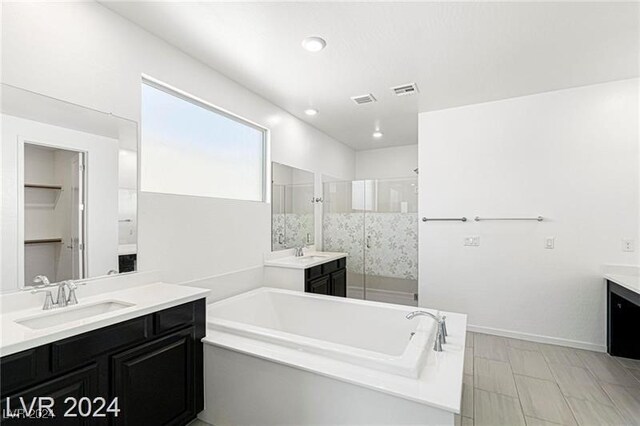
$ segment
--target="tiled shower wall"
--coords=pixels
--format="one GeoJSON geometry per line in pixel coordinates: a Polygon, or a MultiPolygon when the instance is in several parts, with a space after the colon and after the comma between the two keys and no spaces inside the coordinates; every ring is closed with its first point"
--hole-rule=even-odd
{"type": "Polygon", "coordinates": [[[313,243],[314,221],[314,215],[311,213],[304,213],[300,214],[294,213],[272,213],[272,251],[280,250],[294,247],[305,246],[313,243]]]}
{"type": "Polygon", "coordinates": [[[368,276],[374,276],[398,278],[409,280],[417,280],[418,274],[418,220],[417,213],[380,213],[376,212],[356,213],[331,213],[325,212],[323,216],[323,250],[349,253],[347,268],[349,272],[356,274],[364,273],[368,276]],[[368,242],[369,248],[365,248],[368,242]]]}

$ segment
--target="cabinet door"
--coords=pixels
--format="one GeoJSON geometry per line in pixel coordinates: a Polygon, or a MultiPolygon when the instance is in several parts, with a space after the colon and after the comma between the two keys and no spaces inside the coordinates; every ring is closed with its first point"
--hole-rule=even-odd
{"type": "Polygon", "coordinates": [[[610,336],[610,354],[616,356],[634,359],[640,359],[640,343],[638,325],[640,322],[640,306],[637,305],[616,294],[610,293],[610,326],[609,330],[610,336]]]}
{"type": "MultiPolygon", "coordinates": [[[[73,405],[69,402],[65,402],[65,398],[72,397],[77,401],[84,396],[92,399],[97,396],[97,385],[98,367],[95,363],[83,368],[53,379],[48,380],[36,386],[17,392],[9,397],[11,411],[15,414],[22,407],[20,399],[21,397],[27,407],[31,406],[32,401],[36,401],[32,408],[37,410],[38,406],[37,397],[49,397],[54,399],[54,417],[38,418],[2,418],[2,425],[48,425],[52,426],[59,425],[90,425],[106,424],[106,419],[77,416],[78,412],[77,408],[70,414],[76,414],[76,417],[65,417],[65,412],[73,405]]],[[[3,395],[2,408],[5,409],[7,401],[3,395]]]]}
{"type": "Polygon", "coordinates": [[[185,424],[196,415],[195,408],[195,369],[194,356],[195,328],[190,327],[126,351],[112,357],[112,380],[114,396],[118,396],[122,415],[114,423],[120,425],[164,425],[185,424]]]}
{"type": "Polygon", "coordinates": [[[309,282],[307,292],[318,294],[330,295],[330,276],[326,275],[316,279],[309,282]]]}
{"type": "Polygon", "coordinates": [[[331,274],[331,295],[342,297],[346,297],[346,269],[341,269],[331,274]]]}

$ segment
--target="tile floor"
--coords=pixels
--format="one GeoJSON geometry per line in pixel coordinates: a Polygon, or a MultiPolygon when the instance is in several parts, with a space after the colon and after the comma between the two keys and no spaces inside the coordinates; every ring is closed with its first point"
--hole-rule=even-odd
{"type": "Polygon", "coordinates": [[[467,426],[496,426],[593,425],[640,426],[640,361],[613,357],[606,354],[475,333],[468,333],[465,363],[461,417],[456,415],[456,425],[467,426]]]}

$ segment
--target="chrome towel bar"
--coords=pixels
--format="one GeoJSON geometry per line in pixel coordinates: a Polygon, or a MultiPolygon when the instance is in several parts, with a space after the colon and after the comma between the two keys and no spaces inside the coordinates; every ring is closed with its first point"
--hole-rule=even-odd
{"type": "Polygon", "coordinates": [[[520,218],[482,218],[478,216],[477,215],[474,219],[476,222],[481,221],[536,221],[540,222],[544,220],[545,219],[541,216],[534,217],[528,218],[524,217],[520,218]]]}
{"type": "Polygon", "coordinates": [[[457,221],[466,222],[467,220],[467,218],[466,217],[456,218],[431,218],[423,217],[422,220],[423,222],[434,221],[457,221]]]}

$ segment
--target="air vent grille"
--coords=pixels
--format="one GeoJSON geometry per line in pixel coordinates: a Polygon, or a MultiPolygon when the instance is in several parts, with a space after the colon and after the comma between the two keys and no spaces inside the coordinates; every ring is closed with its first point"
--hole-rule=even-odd
{"type": "Polygon", "coordinates": [[[376,102],[377,101],[375,97],[371,94],[367,94],[363,95],[355,96],[351,97],[351,98],[355,103],[359,105],[376,102]]]}
{"type": "Polygon", "coordinates": [[[403,96],[412,95],[419,92],[417,85],[414,83],[408,83],[410,84],[406,84],[393,87],[390,89],[398,96],[403,96]]]}

